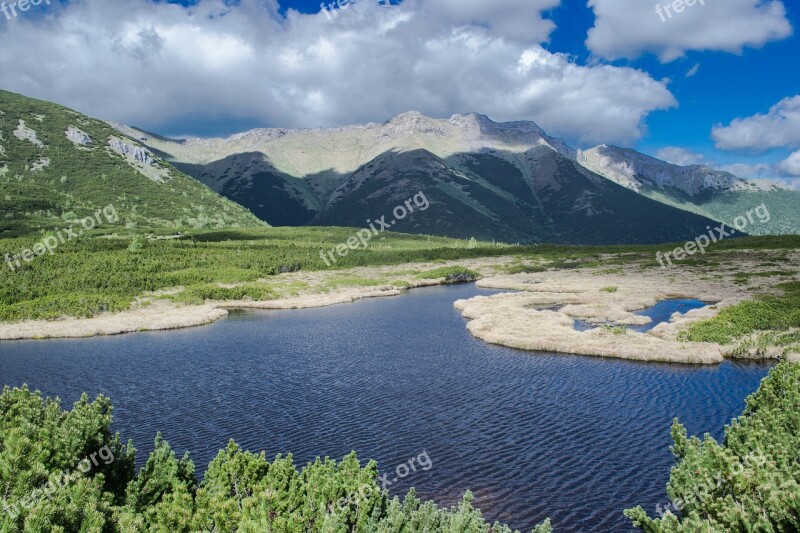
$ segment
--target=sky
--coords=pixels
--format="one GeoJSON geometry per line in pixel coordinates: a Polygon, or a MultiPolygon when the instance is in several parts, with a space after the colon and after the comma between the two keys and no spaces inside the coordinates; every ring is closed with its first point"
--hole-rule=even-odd
{"type": "Polygon", "coordinates": [[[24,11],[11,0],[0,0],[0,88],[54,101],[90,115],[171,136],[225,136],[256,127],[326,127],[384,121],[411,109],[439,119],[470,111],[485,114],[497,121],[530,120],[579,149],[606,144],[630,147],[677,164],[704,164],[748,178],[761,177],[800,183],[800,36],[800,4],[777,0],[338,0],[340,4],[305,0],[39,0],[24,11]]]}

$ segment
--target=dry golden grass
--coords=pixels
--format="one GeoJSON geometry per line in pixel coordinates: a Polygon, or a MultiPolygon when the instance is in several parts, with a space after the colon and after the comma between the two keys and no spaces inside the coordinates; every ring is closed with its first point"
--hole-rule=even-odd
{"type": "MultiPolygon", "coordinates": [[[[723,308],[753,298],[756,294],[772,291],[777,280],[769,276],[757,276],[748,283],[736,283],[736,273],[743,272],[753,274],[774,270],[755,255],[740,252],[732,255],[723,268],[681,266],[666,270],[656,267],[646,268],[637,263],[620,266],[610,270],[603,266],[590,269],[551,271],[540,273],[497,276],[479,281],[481,287],[522,291],[459,301],[454,304],[469,320],[468,329],[475,336],[488,342],[519,349],[660,362],[710,364],[721,362],[729,349],[713,343],[681,342],[678,337],[692,322],[715,316],[723,308]],[[612,323],[617,326],[648,324],[650,320],[632,313],[654,305],[661,300],[690,298],[715,303],[708,307],[673,316],[670,322],[661,324],[647,333],[605,328],[579,332],[573,328],[575,318],[597,324],[612,323]],[[611,286],[618,288],[613,293],[603,289],[611,286]],[[541,309],[546,307],[558,307],[557,311],[541,309]]],[[[792,252],[794,264],[800,254],[792,252]]]]}

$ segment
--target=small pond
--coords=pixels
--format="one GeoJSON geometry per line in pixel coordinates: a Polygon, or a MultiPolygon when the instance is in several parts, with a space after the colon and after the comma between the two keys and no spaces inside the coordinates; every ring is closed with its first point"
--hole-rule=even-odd
{"type": "MultiPolygon", "coordinates": [[[[669,300],[662,300],[652,307],[633,313],[638,316],[645,316],[651,318],[651,322],[645,325],[628,326],[628,330],[645,333],[653,329],[662,323],[668,322],[673,314],[678,312],[684,314],[692,310],[702,308],[712,304],[693,299],[673,299],[669,300]]],[[[577,331],[587,331],[600,326],[581,320],[575,320],[574,326],[577,331]]]]}

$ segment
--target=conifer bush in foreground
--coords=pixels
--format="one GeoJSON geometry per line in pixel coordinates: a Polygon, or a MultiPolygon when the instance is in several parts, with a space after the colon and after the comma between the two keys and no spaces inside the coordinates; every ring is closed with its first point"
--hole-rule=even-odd
{"type": "Polygon", "coordinates": [[[702,440],[695,437],[688,438],[686,429],[676,421],[672,429],[674,444],[672,450],[678,464],[673,467],[667,489],[672,504],[660,518],[650,518],[641,506],[624,512],[636,526],[647,532],[781,532],[800,532],[800,364],[784,362],[772,369],[757,391],[747,399],[744,413],[726,427],[724,440],[720,444],[708,435],[702,440]]]}
{"type": "MultiPolygon", "coordinates": [[[[371,461],[363,467],[354,453],[338,461],[322,458],[298,469],[289,455],[269,462],[264,455],[242,451],[233,441],[211,462],[202,481],[196,480],[195,467],[188,454],[179,459],[162,438],[156,435],[155,448],[138,474],[134,469],[135,449],[110,431],[113,406],[104,396],[90,402],[85,395],[67,412],[56,402],[24,388],[5,389],[0,397],[0,531],[113,532],[163,531],[288,532],[413,532],[511,533],[507,526],[487,523],[468,492],[459,506],[448,510],[418,499],[413,489],[404,499],[391,498],[379,488],[377,463],[371,461]]],[[[710,438],[688,437],[686,429],[676,421],[672,430],[676,460],[668,486],[669,504],[660,517],[650,518],[641,506],[624,512],[636,527],[648,532],[721,532],[740,531],[787,532],[800,530],[800,364],[785,362],[775,367],[747,400],[744,413],[727,427],[721,444],[710,438]]],[[[535,533],[551,532],[549,521],[535,528],[535,533]]]]}
{"type": "MultiPolygon", "coordinates": [[[[104,396],[92,402],[84,395],[70,411],[63,411],[58,403],[26,389],[5,389],[0,397],[0,531],[111,532],[161,531],[166,532],[216,531],[229,532],[416,532],[511,533],[510,528],[498,524],[490,525],[472,505],[472,496],[468,492],[458,507],[444,510],[431,502],[421,502],[412,489],[404,499],[391,498],[379,488],[377,463],[371,462],[362,467],[354,452],[338,462],[321,458],[298,470],[290,456],[279,456],[270,463],[263,454],[246,453],[231,441],[211,463],[201,483],[195,479],[195,468],[188,454],[179,459],[160,435],[156,437],[155,448],[138,474],[134,470],[135,449],[110,432],[112,405],[104,396]]],[[[536,528],[535,533],[550,533],[549,521],[536,528]]]]}

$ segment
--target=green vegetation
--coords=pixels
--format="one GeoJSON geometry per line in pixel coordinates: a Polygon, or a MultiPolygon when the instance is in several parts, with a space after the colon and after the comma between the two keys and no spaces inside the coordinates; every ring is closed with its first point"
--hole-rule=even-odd
{"type": "Polygon", "coordinates": [[[604,287],[600,289],[600,291],[610,293],[615,293],[618,291],[618,287],[616,286],[607,286],[609,287],[604,287]]]}
{"type": "Polygon", "coordinates": [[[604,331],[615,335],[620,336],[627,335],[628,331],[628,325],[621,325],[617,326],[609,324],[602,325],[604,331]]]}
{"type": "Polygon", "coordinates": [[[547,268],[539,265],[529,265],[521,263],[516,263],[504,267],[504,271],[508,274],[526,274],[543,272],[548,270],[547,268]]]}
{"type": "Polygon", "coordinates": [[[445,267],[422,273],[417,276],[422,279],[439,279],[444,278],[447,283],[463,283],[475,281],[481,277],[479,273],[465,267],[459,266],[455,266],[451,267],[445,267]]]}
{"type": "MultiPolygon", "coordinates": [[[[185,293],[169,296],[177,301],[198,302],[204,299],[228,299],[238,296],[254,299],[270,299],[269,283],[259,283],[283,272],[331,270],[320,257],[320,250],[329,250],[352,235],[353,229],[301,227],[187,231],[177,236],[173,231],[154,231],[142,236],[142,232],[101,228],[61,245],[51,254],[46,254],[11,270],[8,264],[0,263],[0,321],[17,321],[27,319],[53,319],[65,316],[89,317],[105,311],[123,311],[145,293],[183,288],[185,293]]],[[[481,257],[516,256],[519,260],[541,265],[545,268],[587,268],[613,264],[638,263],[656,266],[654,252],[670,246],[622,246],[594,247],[551,245],[515,246],[393,233],[387,232],[374,240],[368,248],[337,259],[336,269],[424,262],[454,261],[481,257]],[[609,254],[622,254],[610,259],[609,254]]],[[[763,237],[725,241],[706,254],[722,259],[735,258],[737,254],[772,256],[779,250],[800,248],[800,237],[763,237]]],[[[0,260],[6,254],[14,255],[42,240],[44,232],[0,240],[0,260]]],[[[458,268],[454,270],[436,270],[419,275],[429,279],[448,278],[451,282],[475,280],[477,273],[458,268]]],[[[335,285],[353,284],[359,279],[345,274],[335,285]]],[[[391,285],[396,273],[384,280],[391,285]]]]}
{"type": "Polygon", "coordinates": [[[800,332],[796,331],[800,326],[800,282],[790,282],[777,285],[785,293],[781,295],[765,295],[758,299],[744,302],[724,309],[714,318],[693,324],[683,336],[684,339],[697,342],[714,342],[725,345],[740,343],[733,355],[741,355],[753,348],[763,353],[770,347],[785,347],[784,354],[790,351],[800,352],[800,332]]]}
{"type": "Polygon", "coordinates": [[[672,429],[674,444],[672,450],[678,462],[672,470],[667,490],[672,504],[661,518],[650,518],[642,507],[624,511],[634,525],[649,533],[753,531],[758,532],[787,532],[800,530],[800,364],[783,362],[773,369],[755,394],[747,399],[744,413],[727,427],[721,445],[708,435],[702,440],[695,437],[688,438],[686,429],[676,421],[672,429]]]}
{"type": "MultiPolygon", "coordinates": [[[[267,531],[293,533],[318,531],[335,532],[413,532],[511,533],[507,525],[489,524],[471,504],[472,495],[468,492],[459,506],[448,510],[418,499],[412,489],[404,499],[391,498],[379,487],[377,463],[371,461],[363,467],[354,453],[339,461],[319,459],[298,470],[290,455],[268,462],[264,453],[255,454],[244,451],[231,441],[211,462],[201,483],[196,482],[194,465],[188,454],[179,460],[168,444],[157,435],[154,449],[143,468],[135,474],[135,449],[111,433],[112,407],[108,399],[101,397],[91,403],[85,395],[70,411],[62,411],[58,403],[26,389],[5,389],[0,397],[0,531],[78,531],[89,533],[156,531],[175,533],[200,531],[243,532],[267,531]]],[[[549,521],[536,528],[535,533],[550,533],[549,521]]]]}
{"type": "MultiPolygon", "coordinates": [[[[161,182],[142,173],[124,157],[110,148],[108,143],[111,137],[122,139],[122,135],[104,122],[87,117],[65,107],[0,90],[0,147],[0,220],[0,237],[15,236],[42,229],[62,228],[108,205],[114,205],[120,217],[119,226],[131,228],[216,228],[265,226],[256,217],[242,207],[218,195],[205,186],[153,156],[155,166],[143,165],[149,169],[169,170],[169,177],[161,182]],[[78,129],[90,139],[85,145],[75,144],[65,136],[69,128],[78,129]],[[35,142],[14,135],[21,122],[36,135],[35,142]]],[[[127,144],[136,145],[134,141],[123,139],[127,144]]]]}
{"type": "Polygon", "coordinates": [[[193,304],[202,304],[208,301],[244,300],[259,301],[271,300],[277,298],[277,294],[268,286],[264,284],[250,283],[228,287],[221,286],[217,284],[207,284],[191,287],[182,291],[173,297],[174,300],[182,303],[193,304]]]}
{"type": "Polygon", "coordinates": [[[793,278],[796,272],[792,271],[771,271],[767,272],[740,272],[735,274],[735,283],[740,284],[748,284],[752,278],[769,278],[776,277],[793,278]]]}
{"type": "MultiPolygon", "coordinates": [[[[136,298],[148,292],[184,288],[183,293],[170,295],[176,301],[198,303],[205,299],[218,300],[245,298],[260,300],[274,297],[268,284],[258,282],[284,272],[328,269],[319,253],[346,240],[353,230],[344,228],[266,228],[261,229],[187,232],[175,239],[143,239],[118,232],[98,231],[62,245],[52,255],[46,254],[12,271],[7,264],[0,263],[0,320],[53,319],[64,315],[86,317],[105,311],[120,311],[128,308],[136,298]]],[[[399,264],[416,261],[423,262],[439,259],[455,260],[513,253],[513,247],[488,244],[471,247],[467,241],[386,233],[368,247],[338,259],[337,268],[399,264]]],[[[40,235],[0,240],[0,258],[4,253],[16,254],[40,240],[40,235]]],[[[335,277],[332,288],[360,284],[363,280],[350,276],[335,277]]],[[[459,275],[460,271],[441,275],[459,275]]]]}
{"type": "Polygon", "coordinates": [[[371,278],[352,276],[336,276],[326,282],[327,289],[336,289],[344,287],[372,287],[382,285],[386,283],[384,280],[371,278]]]}
{"type": "Polygon", "coordinates": [[[754,217],[754,223],[748,223],[745,231],[751,235],[768,235],[797,234],[800,230],[800,221],[797,216],[798,208],[800,204],[800,191],[754,191],[746,190],[706,191],[697,197],[691,197],[675,189],[666,189],[646,187],[639,191],[645,196],[660,202],[726,223],[728,227],[732,227],[736,217],[746,216],[747,212],[762,204],[766,205],[770,216],[768,221],[754,217]]]}

